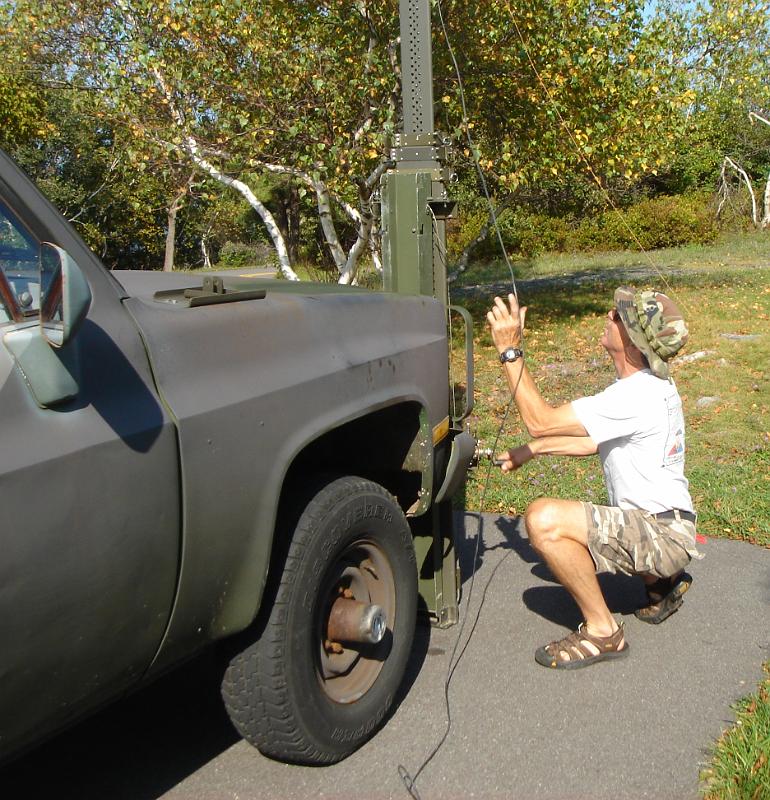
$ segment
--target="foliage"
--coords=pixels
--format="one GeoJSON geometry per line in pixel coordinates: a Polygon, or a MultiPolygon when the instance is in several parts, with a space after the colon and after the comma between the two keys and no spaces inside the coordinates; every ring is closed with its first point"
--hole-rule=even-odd
{"type": "Polygon", "coordinates": [[[770,796],[770,661],[763,666],[767,676],[761,683],[757,692],[741,700],[736,706],[736,724],[724,732],[714,747],[710,766],[700,774],[704,781],[703,794],[706,800],[759,800],[770,796]]]}
{"type": "Polygon", "coordinates": [[[70,220],[92,249],[101,255],[107,265],[139,268],[162,266],[164,217],[161,186],[152,171],[146,171],[126,159],[112,129],[104,124],[83,125],[83,118],[88,119],[89,109],[84,103],[76,107],[71,96],[58,93],[45,93],[45,115],[39,119],[39,132],[28,137],[11,149],[11,154],[66,217],[70,220]]]}
{"type": "Polygon", "coordinates": [[[591,220],[581,224],[576,237],[583,249],[606,250],[624,249],[648,250],[692,244],[705,244],[715,241],[719,231],[712,206],[708,199],[702,196],[659,196],[643,200],[623,211],[607,211],[599,217],[594,227],[591,220]]]}
{"type": "MultiPolygon", "coordinates": [[[[567,221],[558,217],[552,217],[542,214],[529,214],[518,212],[510,212],[502,215],[499,221],[503,241],[509,251],[527,257],[549,252],[562,252],[573,248],[573,230],[567,221]]],[[[490,242],[490,247],[494,246],[497,242],[490,242]]]]}
{"type": "Polygon", "coordinates": [[[229,241],[224,244],[219,252],[218,266],[226,268],[239,268],[253,266],[275,266],[275,254],[271,247],[265,244],[247,244],[229,241]]]}
{"type": "MultiPolygon", "coordinates": [[[[527,212],[521,208],[503,212],[498,219],[500,235],[509,254],[530,258],[546,253],[626,250],[647,250],[696,244],[707,244],[716,240],[720,229],[715,217],[713,203],[708,195],[702,193],[697,195],[661,196],[643,199],[625,209],[612,209],[595,216],[584,216],[578,220],[527,212]]],[[[458,225],[451,231],[448,249],[450,256],[459,252],[479,231],[486,215],[479,211],[470,211],[467,222],[458,225]]],[[[483,244],[474,251],[475,260],[492,260],[499,251],[497,233],[492,229],[483,244]]]]}
{"type": "Polygon", "coordinates": [[[681,70],[693,92],[693,101],[686,116],[688,124],[679,146],[677,155],[664,178],[668,191],[677,192],[696,186],[714,187],[724,155],[728,155],[743,165],[750,174],[766,174],[770,168],[770,150],[766,133],[749,124],[748,112],[770,110],[770,85],[767,80],[767,65],[770,60],[770,2],[766,0],[716,0],[689,4],[674,2],[662,3],[660,13],[666,19],[671,35],[676,67],[681,70]]]}
{"type": "MultiPolygon", "coordinates": [[[[576,0],[556,4],[525,0],[477,5],[453,4],[446,17],[451,38],[462,43],[459,65],[466,78],[469,115],[483,164],[500,191],[534,191],[546,180],[626,182],[659,167],[670,158],[682,117],[678,112],[692,97],[662,56],[667,43],[666,28],[657,21],[645,23],[643,1],[603,2],[576,0]]],[[[448,92],[445,96],[446,118],[458,135],[464,134],[455,81],[449,68],[444,63],[442,77],[448,92]]]]}
{"type": "Polygon", "coordinates": [[[24,51],[22,43],[10,33],[7,27],[10,15],[10,8],[5,4],[0,2],[0,50],[3,54],[4,65],[0,75],[0,146],[6,149],[47,133],[46,118],[46,103],[44,94],[23,68],[24,51]]]}
{"type": "Polygon", "coordinates": [[[395,3],[328,1],[320,11],[314,3],[280,0],[158,3],[145,0],[75,2],[14,0],[12,17],[20,39],[24,38],[37,59],[58,70],[70,87],[98,89],[103,119],[131,134],[135,156],[147,163],[156,160],[161,168],[164,152],[173,160],[185,155],[200,167],[203,158],[221,175],[273,169],[295,176],[316,188],[320,183],[353,207],[358,206],[362,179],[378,167],[385,133],[394,128],[394,77],[388,46],[396,37],[395,3]]]}
{"type": "MultiPolygon", "coordinates": [[[[112,213],[94,221],[88,237],[109,250],[115,240],[128,244],[134,237],[144,265],[158,262],[148,236],[164,237],[165,211],[189,178],[192,145],[224,174],[245,179],[274,214],[285,235],[293,230],[295,257],[315,259],[332,251],[319,236],[318,218],[335,221],[345,251],[362,230],[350,213],[367,209],[369,190],[361,181],[376,175],[389,134],[399,127],[398,22],[396,0],[327,0],[322,6],[305,0],[178,0],[159,3],[148,0],[0,0],[0,38],[6,66],[0,78],[0,135],[12,149],[53,134],[50,149],[67,147],[56,132],[58,111],[46,111],[51,96],[67,93],[82,122],[97,138],[109,130],[127,196],[139,198],[140,235],[127,215],[112,213]],[[319,217],[315,192],[319,185],[329,192],[331,210],[319,217]]],[[[719,0],[709,3],[658,3],[659,13],[651,15],[644,0],[514,0],[476,5],[447,0],[433,6],[437,123],[455,136],[461,196],[477,196],[479,188],[470,157],[475,149],[497,203],[515,202],[519,210],[509,224],[511,241],[525,254],[556,246],[566,234],[563,222],[596,214],[609,193],[619,206],[646,194],[670,194],[713,183],[723,153],[731,153],[755,176],[770,165],[765,131],[745,125],[747,109],[767,109],[768,0],[719,0]],[[439,23],[439,9],[455,51],[466,91],[468,119],[463,119],[458,82],[439,23]]],[[[236,234],[216,211],[222,190],[198,175],[180,210],[179,240],[184,262],[199,260],[200,241],[210,241],[213,253],[226,241],[266,239],[253,225],[236,234]]],[[[485,212],[473,210],[449,244],[456,255],[478,234],[485,212]]],[[[86,174],[85,186],[71,189],[68,208],[94,190],[86,174]]]]}

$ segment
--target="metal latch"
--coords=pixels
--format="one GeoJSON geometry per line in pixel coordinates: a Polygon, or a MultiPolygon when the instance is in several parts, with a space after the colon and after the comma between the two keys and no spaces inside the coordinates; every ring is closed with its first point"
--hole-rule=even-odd
{"type": "Polygon", "coordinates": [[[204,276],[201,288],[178,289],[158,291],[153,296],[156,301],[195,307],[222,303],[261,299],[266,297],[266,289],[250,290],[229,290],[225,288],[222,276],[204,276]]]}

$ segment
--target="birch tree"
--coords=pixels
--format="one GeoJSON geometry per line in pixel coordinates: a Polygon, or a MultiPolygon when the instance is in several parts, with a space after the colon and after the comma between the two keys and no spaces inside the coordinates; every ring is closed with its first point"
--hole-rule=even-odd
{"type": "Polygon", "coordinates": [[[100,93],[105,118],[127,129],[139,144],[157,152],[181,153],[203,173],[241,194],[260,216],[273,241],[283,275],[295,279],[281,231],[267,206],[241,178],[258,170],[294,175],[315,196],[320,223],[341,281],[353,283],[361,255],[367,251],[372,228],[370,200],[381,170],[383,137],[394,125],[398,85],[389,60],[396,19],[394,3],[329,2],[321,9],[316,3],[272,0],[155,3],[148,0],[84,1],[13,2],[13,17],[36,53],[60,65],[71,87],[100,93]],[[353,242],[341,242],[336,219],[347,218],[357,231],[353,242]]]}
{"type": "MultiPolygon", "coordinates": [[[[764,178],[764,189],[756,192],[754,182],[744,167],[729,156],[725,156],[721,167],[719,190],[720,200],[716,215],[721,214],[733,191],[735,179],[746,188],[751,202],[751,217],[754,227],[764,229],[770,227],[770,169],[764,178]],[[758,197],[761,191],[761,208],[758,197]]],[[[770,119],[752,110],[749,114],[749,122],[770,127],[770,119]]],[[[770,141],[766,150],[770,151],[770,141]]]]}

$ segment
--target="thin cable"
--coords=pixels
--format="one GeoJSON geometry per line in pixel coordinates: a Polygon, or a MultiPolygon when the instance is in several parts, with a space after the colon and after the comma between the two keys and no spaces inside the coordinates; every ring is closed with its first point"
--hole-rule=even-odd
{"type": "MultiPolygon", "coordinates": [[[[500,566],[513,551],[509,551],[495,566],[485,586],[473,624],[464,645],[458,654],[458,649],[468,617],[464,616],[449,660],[444,686],[444,696],[447,724],[443,735],[412,777],[403,765],[398,764],[398,772],[408,792],[414,800],[422,800],[416,785],[417,780],[423,771],[438,753],[448,738],[452,725],[449,688],[456,669],[464,655],[476,630],[489,588],[500,566]]],[[[602,193],[653,269],[659,276],[671,294],[675,294],[665,276],[639,240],[618,209],[577,142],[571,130],[562,116],[554,99],[537,69],[511,9],[507,7],[508,12],[532,70],[576,152],[602,193]]],[[[513,268],[505,247],[494,207],[470,131],[464,88],[461,74],[448,33],[444,19],[441,0],[435,0],[443,34],[457,78],[465,133],[482,189],[488,205],[500,248],[510,275],[514,295],[518,303],[518,295],[513,268]]],[[[470,610],[476,575],[476,565],[483,536],[483,516],[480,510],[478,533],[474,554],[473,567],[466,605],[466,612],[470,610]]],[[[512,391],[511,396],[495,438],[492,452],[497,452],[499,442],[517,393],[523,369],[512,391]]],[[[479,508],[483,509],[494,463],[490,462],[487,472],[479,508]]],[[[520,348],[524,349],[524,331],[520,348]]]]}
{"type": "MultiPolygon", "coordinates": [[[[484,519],[481,511],[484,507],[494,465],[491,460],[487,471],[480,501],[478,532],[473,558],[473,566],[464,615],[448,662],[444,686],[444,698],[446,718],[446,725],[443,735],[412,776],[402,764],[398,764],[398,773],[413,800],[421,800],[417,785],[418,778],[439,752],[448,738],[452,728],[451,705],[449,697],[449,688],[456,669],[463,657],[476,630],[489,588],[499,568],[513,551],[509,551],[498,561],[485,585],[473,623],[461,650],[458,652],[468,618],[474,591],[478,559],[483,536],[484,519]]],[[[442,30],[456,75],[463,114],[463,123],[469,147],[497,236],[498,243],[510,275],[513,294],[518,301],[518,293],[513,268],[504,244],[497,217],[468,123],[467,108],[462,78],[444,20],[441,0],[436,0],[442,30]]],[[[520,373],[497,431],[492,448],[493,453],[497,452],[498,446],[516,396],[521,377],[520,373]]],[[[433,213],[434,235],[438,232],[437,221],[433,213]]],[[[524,353],[524,334],[522,330],[521,348],[524,353]]],[[[443,247],[442,256],[446,260],[446,251],[443,247]]],[[[438,248],[442,250],[443,242],[438,248]]]]}
{"type": "MultiPolygon", "coordinates": [[[[476,629],[489,587],[498,569],[513,550],[505,554],[495,566],[485,586],[472,628],[458,657],[457,653],[468,618],[477,572],[476,567],[481,543],[483,539],[483,518],[481,510],[478,517],[479,522],[477,538],[473,559],[473,567],[466,605],[466,613],[463,617],[448,664],[444,685],[444,699],[447,722],[443,735],[412,777],[402,764],[398,764],[398,772],[408,792],[414,800],[422,800],[416,785],[420,775],[442,748],[448,737],[452,727],[451,706],[449,698],[449,687],[456,668],[464,654],[476,629]]],[[[494,442],[493,451],[497,449],[498,443],[513,403],[512,398],[505,412],[494,442]]],[[[493,464],[490,460],[482,493],[481,508],[483,506],[490,481],[493,464]]]]}
{"type": "MultiPolygon", "coordinates": [[[[444,701],[447,723],[441,738],[412,777],[402,763],[398,765],[398,773],[413,800],[421,800],[416,781],[442,748],[452,729],[452,712],[449,700],[449,687],[455,672],[467,649],[476,630],[489,589],[498,569],[514,550],[509,550],[495,565],[487,581],[472,625],[462,649],[458,652],[468,618],[467,613],[470,609],[476,578],[476,566],[482,541],[484,537],[484,517],[482,516],[494,464],[490,461],[481,494],[478,533],[473,555],[473,566],[464,615],[449,659],[444,686],[444,701]]],[[[484,195],[500,248],[511,279],[511,287],[517,302],[519,298],[513,266],[506,250],[496,213],[476,150],[476,146],[471,135],[462,76],[445,23],[441,0],[437,0],[436,4],[443,34],[456,76],[463,116],[463,125],[468,144],[484,195]]],[[[492,452],[496,453],[521,381],[522,372],[520,372],[494,439],[492,452]]],[[[432,208],[434,239],[438,239],[442,256],[446,262],[446,249],[438,236],[438,224],[432,208]]],[[[523,354],[525,350],[524,334],[522,329],[520,346],[523,354]]],[[[447,286],[447,298],[450,291],[447,286]]]]}
{"type": "Polygon", "coordinates": [[[481,168],[475,145],[470,132],[463,80],[448,33],[443,14],[441,0],[437,0],[436,4],[443,34],[458,82],[458,87],[461,104],[463,125],[469,148],[489,210],[500,248],[510,275],[514,295],[519,301],[513,268],[502,238],[502,233],[498,223],[496,212],[489,191],[486,179],[481,168]]]}

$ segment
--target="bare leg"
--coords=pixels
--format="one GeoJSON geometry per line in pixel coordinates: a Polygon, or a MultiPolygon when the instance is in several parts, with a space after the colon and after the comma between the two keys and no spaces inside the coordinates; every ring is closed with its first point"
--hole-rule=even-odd
{"type": "Polygon", "coordinates": [[[609,636],[619,628],[607,606],[597,580],[595,572],[595,565],[588,549],[587,530],[584,507],[580,502],[546,498],[541,498],[530,505],[524,518],[531,544],[544,559],[554,575],[573,597],[581,610],[589,633],[601,637],[609,636]]]}

